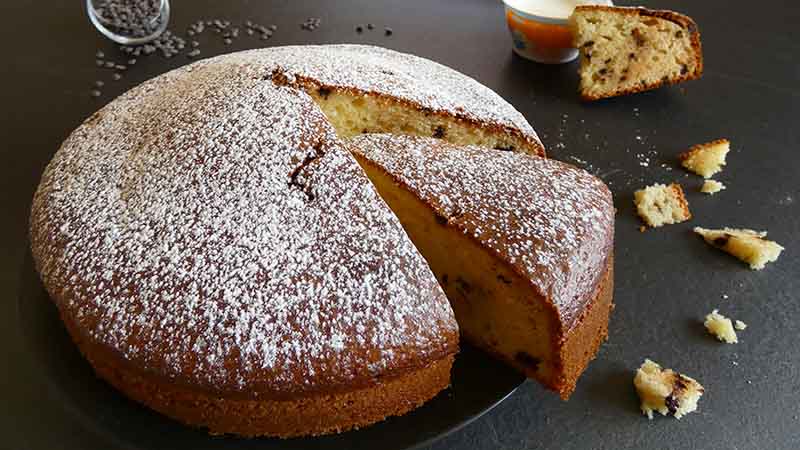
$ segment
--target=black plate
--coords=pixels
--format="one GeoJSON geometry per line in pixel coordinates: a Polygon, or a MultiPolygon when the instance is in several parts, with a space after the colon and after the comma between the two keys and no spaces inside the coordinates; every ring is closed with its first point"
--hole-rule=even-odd
{"type": "Polygon", "coordinates": [[[32,264],[32,259],[29,254],[24,262],[18,306],[21,327],[29,348],[40,365],[41,371],[65,408],[89,429],[104,437],[117,448],[158,449],[190,448],[194,450],[335,448],[388,450],[412,448],[443,436],[465,425],[491,409],[509,395],[524,381],[524,377],[467,344],[463,344],[452,371],[452,386],[419,409],[400,417],[395,417],[370,427],[333,436],[284,440],[266,438],[256,439],[241,439],[230,437],[211,437],[204,431],[186,427],[135,403],[95,376],[90,366],[79,353],[60,322],[57,310],[45,291],[32,264]]]}

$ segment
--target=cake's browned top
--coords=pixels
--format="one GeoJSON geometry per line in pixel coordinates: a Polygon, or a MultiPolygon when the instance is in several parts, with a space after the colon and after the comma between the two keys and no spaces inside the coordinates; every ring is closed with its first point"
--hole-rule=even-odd
{"type": "Polygon", "coordinates": [[[32,251],[45,286],[61,311],[93,341],[117,353],[132,366],[193,387],[234,394],[277,397],[370,384],[377,377],[406,372],[451,354],[457,350],[457,327],[447,300],[426,264],[311,99],[301,91],[272,85],[262,67],[306,56],[299,49],[280,49],[228,56],[196,63],[142,84],[93,115],[68,138],[47,167],[33,202],[31,221],[32,251]]]}
{"type": "Polygon", "coordinates": [[[464,147],[429,138],[368,133],[351,140],[353,150],[369,162],[377,165],[433,208],[449,224],[475,239],[514,268],[522,276],[528,278],[544,297],[549,298],[559,315],[564,333],[572,328],[591,296],[612,250],[614,210],[611,193],[603,182],[584,171],[561,162],[515,153],[489,150],[477,147],[464,147]]]}

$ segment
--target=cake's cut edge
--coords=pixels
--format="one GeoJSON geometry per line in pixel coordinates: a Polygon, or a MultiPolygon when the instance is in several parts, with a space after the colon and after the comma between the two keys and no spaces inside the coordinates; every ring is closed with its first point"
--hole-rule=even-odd
{"type": "MultiPolygon", "coordinates": [[[[637,93],[698,78],[703,74],[704,66],[699,29],[695,21],[686,15],[667,10],[652,10],[641,7],[628,7],[597,5],[578,5],[569,19],[569,24],[573,34],[573,43],[581,52],[580,70],[581,80],[579,92],[582,100],[589,101],[637,93]],[[692,53],[690,62],[682,62],[679,74],[665,73],[649,81],[640,77],[638,83],[631,83],[636,76],[629,70],[621,69],[618,82],[625,85],[593,92],[587,80],[592,77],[583,76],[588,70],[592,57],[591,48],[596,41],[611,40],[609,36],[602,34],[595,36],[584,36],[579,22],[582,15],[592,13],[624,15],[634,20],[641,18],[643,23],[653,19],[666,21],[677,25],[681,34],[675,33],[675,39],[684,39],[683,33],[688,34],[688,45],[692,53]]],[[[637,48],[646,45],[645,35],[639,33],[632,33],[632,38],[637,48]]],[[[626,51],[624,55],[615,55],[633,61],[637,58],[634,52],[626,51]]],[[[605,64],[611,62],[608,55],[601,55],[605,64]]],[[[611,75],[608,68],[600,76],[611,75]]],[[[645,71],[651,67],[650,63],[643,65],[645,71]]],[[[603,71],[602,67],[597,73],[603,71]]]]}

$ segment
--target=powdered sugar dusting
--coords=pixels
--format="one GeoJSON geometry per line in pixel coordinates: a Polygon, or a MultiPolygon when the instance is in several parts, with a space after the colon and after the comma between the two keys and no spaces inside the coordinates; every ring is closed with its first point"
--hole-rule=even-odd
{"type": "Polygon", "coordinates": [[[354,89],[364,92],[384,93],[411,102],[433,112],[445,112],[478,121],[518,129],[530,140],[541,144],[534,130],[522,115],[499,95],[466,75],[429,60],[412,55],[378,47],[362,45],[324,45],[320,46],[290,46],[236,53],[234,57],[238,59],[243,58],[257,64],[263,64],[270,69],[279,68],[287,77],[301,76],[313,79],[324,85],[331,85],[354,89]]]}
{"type": "Polygon", "coordinates": [[[459,147],[429,138],[375,134],[359,136],[352,141],[354,150],[380,166],[436,209],[438,214],[467,234],[472,235],[531,279],[543,295],[548,296],[559,311],[567,329],[574,323],[603,271],[604,263],[612,249],[614,208],[610,191],[601,181],[584,171],[557,161],[508,152],[495,151],[477,147],[459,147]]]}
{"type": "Polygon", "coordinates": [[[276,86],[264,78],[266,60],[286,53],[265,51],[206,60],[163,75],[132,90],[95,114],[70,136],[48,166],[34,200],[31,219],[32,249],[45,286],[64,314],[77,322],[90,338],[138,366],[168,378],[223,391],[238,391],[253,395],[280,395],[320,389],[376,376],[455,351],[457,330],[451,309],[427,266],[310,98],[304,92],[276,86]]]}

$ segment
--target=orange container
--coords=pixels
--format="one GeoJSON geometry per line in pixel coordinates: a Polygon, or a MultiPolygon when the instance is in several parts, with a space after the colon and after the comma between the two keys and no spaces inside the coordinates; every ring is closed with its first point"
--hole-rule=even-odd
{"type": "Polygon", "coordinates": [[[537,1],[504,0],[506,21],[513,40],[513,50],[521,56],[541,63],[552,64],[558,64],[573,61],[578,55],[578,50],[573,47],[571,33],[567,25],[568,19],[573,7],[572,3],[592,3],[611,4],[611,2],[585,2],[565,0],[561,3],[555,0],[537,1]],[[558,8],[553,8],[552,17],[545,15],[540,11],[547,10],[545,4],[551,5],[556,4],[558,8]]]}

